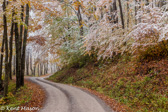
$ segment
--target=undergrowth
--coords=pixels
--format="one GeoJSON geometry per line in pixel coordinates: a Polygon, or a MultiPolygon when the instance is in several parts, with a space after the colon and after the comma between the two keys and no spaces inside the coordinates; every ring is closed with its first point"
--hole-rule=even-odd
{"type": "Polygon", "coordinates": [[[0,109],[2,106],[2,108],[6,107],[10,108],[11,107],[16,107],[20,105],[24,104],[30,101],[31,99],[32,91],[27,88],[27,86],[22,87],[16,91],[15,88],[15,83],[14,81],[10,81],[9,83],[9,87],[8,89],[9,93],[8,93],[7,97],[1,97],[0,102],[0,109]]]}
{"type": "Polygon", "coordinates": [[[168,46],[167,42],[163,42],[157,45],[149,47],[144,51],[140,51],[137,56],[139,58],[132,58],[135,56],[127,55],[123,56],[119,56],[111,60],[106,60],[105,62],[101,62],[89,63],[79,68],[71,67],[62,69],[49,78],[49,80],[69,84],[77,85],[83,87],[92,89],[111,97],[119,102],[124,104],[130,107],[133,112],[167,112],[168,110],[168,68],[168,61],[167,57],[168,53],[168,46]]]}
{"type": "Polygon", "coordinates": [[[166,58],[168,55],[168,41],[166,40],[167,41],[162,41],[156,44],[157,45],[152,45],[145,48],[145,51],[144,49],[142,50],[139,49],[138,51],[139,55],[138,54],[139,58],[138,61],[146,61],[159,60],[163,58],[166,58]]]}

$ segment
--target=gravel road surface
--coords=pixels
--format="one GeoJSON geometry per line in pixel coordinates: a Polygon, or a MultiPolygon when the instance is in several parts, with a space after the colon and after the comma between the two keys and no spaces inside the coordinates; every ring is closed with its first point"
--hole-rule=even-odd
{"type": "Polygon", "coordinates": [[[105,104],[104,101],[103,101],[96,96],[93,95],[88,92],[72,86],[58,83],[53,83],[55,82],[48,81],[43,78],[37,78],[33,77],[29,79],[32,81],[40,85],[45,90],[47,94],[47,98],[45,103],[43,109],[40,110],[40,112],[114,112],[114,111],[110,109],[110,107],[105,104]]]}

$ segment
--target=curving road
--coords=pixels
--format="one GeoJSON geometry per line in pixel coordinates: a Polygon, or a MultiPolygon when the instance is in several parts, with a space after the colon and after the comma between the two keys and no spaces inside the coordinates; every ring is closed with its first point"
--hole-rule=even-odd
{"type": "Polygon", "coordinates": [[[43,108],[40,112],[113,112],[115,111],[111,110],[109,106],[108,106],[101,100],[97,97],[87,92],[75,87],[63,84],[56,83],[48,81],[43,78],[36,78],[32,77],[34,78],[30,78],[31,81],[36,83],[40,85],[40,86],[44,88],[47,94],[47,99],[43,108]]]}

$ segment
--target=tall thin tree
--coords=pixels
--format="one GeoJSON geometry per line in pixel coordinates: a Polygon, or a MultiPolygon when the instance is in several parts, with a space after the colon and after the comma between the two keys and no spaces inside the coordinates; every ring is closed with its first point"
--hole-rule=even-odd
{"type": "Polygon", "coordinates": [[[16,57],[15,55],[16,61],[16,89],[19,89],[20,87],[20,79],[21,81],[20,76],[21,72],[20,71],[20,64],[21,62],[20,61],[21,57],[20,52],[21,52],[19,48],[19,37],[18,24],[16,20],[15,22],[15,45],[16,49],[15,47],[16,51],[16,57]]]}
{"type": "MultiPolygon", "coordinates": [[[[2,72],[3,68],[2,70],[3,63],[4,51],[4,36],[3,36],[1,49],[1,53],[0,64],[0,90],[4,89],[3,88],[3,83],[2,76],[2,72]]],[[[4,34],[3,33],[3,35],[4,35],[4,34]]]]}
{"type": "Polygon", "coordinates": [[[78,6],[78,10],[77,14],[78,20],[80,31],[80,36],[83,36],[84,32],[82,20],[81,8],[81,4],[80,4],[79,0],[77,0],[78,6]]]}
{"type": "Polygon", "coordinates": [[[27,27],[24,29],[24,36],[23,41],[22,52],[21,65],[21,86],[24,86],[24,80],[25,66],[25,61],[26,51],[26,47],[28,32],[29,18],[29,6],[30,5],[26,4],[26,14],[25,23],[27,27]]]}
{"type": "Polygon", "coordinates": [[[8,35],[7,30],[7,24],[6,9],[7,4],[6,0],[4,0],[3,5],[3,10],[4,14],[3,15],[4,33],[3,32],[4,36],[3,34],[4,38],[5,50],[5,74],[4,89],[4,96],[7,96],[8,90],[8,84],[9,72],[8,68],[9,70],[8,64],[9,66],[8,59],[8,37],[7,33],[8,35]]]}
{"type": "Polygon", "coordinates": [[[12,78],[12,64],[13,50],[13,39],[14,25],[14,19],[13,21],[14,12],[12,12],[12,16],[11,27],[10,37],[9,46],[10,53],[9,58],[9,74],[11,80],[12,78]]]}
{"type": "Polygon", "coordinates": [[[120,12],[121,21],[123,30],[125,28],[124,19],[122,8],[121,0],[118,0],[119,4],[120,12]]]}

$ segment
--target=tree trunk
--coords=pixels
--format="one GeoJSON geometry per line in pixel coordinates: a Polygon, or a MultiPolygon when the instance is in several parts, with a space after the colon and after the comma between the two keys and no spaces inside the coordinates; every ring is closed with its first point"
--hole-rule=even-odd
{"type": "Polygon", "coordinates": [[[51,74],[52,72],[52,64],[49,65],[51,65],[50,69],[51,67],[50,72],[51,74]]]}
{"type": "Polygon", "coordinates": [[[34,70],[33,74],[35,77],[36,73],[36,65],[34,65],[34,70]]]}
{"type": "Polygon", "coordinates": [[[118,23],[118,19],[117,10],[117,4],[116,0],[114,0],[112,3],[112,5],[110,5],[110,12],[111,16],[109,20],[110,20],[110,22],[115,24],[118,23]]]}
{"type": "Polygon", "coordinates": [[[40,77],[42,75],[43,67],[41,62],[40,65],[40,77]]]}
{"type": "Polygon", "coordinates": [[[40,76],[40,66],[39,68],[40,65],[38,63],[38,76],[40,76]]]}
{"type": "Polygon", "coordinates": [[[20,79],[21,81],[20,76],[20,72],[21,74],[20,70],[21,66],[20,68],[20,60],[21,58],[19,46],[19,36],[18,27],[18,23],[15,23],[15,41],[16,53],[16,57],[15,55],[16,59],[16,89],[19,89],[20,87],[20,79]]]}
{"type": "Polygon", "coordinates": [[[16,56],[13,56],[13,75],[16,75],[16,56]]]}
{"type": "Polygon", "coordinates": [[[102,6],[100,10],[101,10],[101,19],[103,19],[103,11],[102,6]]]}
{"type": "MultiPolygon", "coordinates": [[[[20,47],[22,47],[22,41],[23,29],[23,25],[21,23],[20,28],[20,47]]],[[[24,7],[25,6],[21,5],[21,16],[20,14],[21,18],[21,22],[23,22],[24,11],[24,7]]]]}
{"type": "Polygon", "coordinates": [[[29,56],[30,54],[30,66],[31,74],[32,76],[34,72],[33,72],[32,59],[32,55],[30,50],[29,54],[30,52],[29,56]]]}
{"type": "Polygon", "coordinates": [[[119,4],[120,11],[121,21],[123,30],[125,28],[124,21],[123,13],[122,8],[121,0],[118,0],[119,4]]]}
{"type": "MultiPolygon", "coordinates": [[[[143,10],[142,9],[141,4],[141,0],[139,0],[139,9],[143,10]]],[[[139,23],[141,23],[141,17],[139,17],[138,21],[139,19],[139,23]]]]}
{"type": "Polygon", "coordinates": [[[137,18],[136,20],[137,12],[137,5],[136,7],[137,3],[137,0],[135,0],[135,26],[137,23],[137,18]]]}
{"type": "Polygon", "coordinates": [[[47,74],[46,73],[45,71],[47,71],[45,69],[46,63],[43,63],[43,75],[47,74]]]}
{"type": "Polygon", "coordinates": [[[46,73],[48,73],[48,61],[47,64],[46,73]]]}
{"type": "Polygon", "coordinates": [[[5,74],[4,89],[4,96],[7,96],[8,90],[8,84],[9,72],[8,68],[9,70],[8,63],[8,41],[7,28],[7,24],[6,11],[5,13],[6,9],[6,4],[7,6],[6,0],[4,0],[3,5],[3,12],[4,12],[3,16],[4,30],[4,36],[3,34],[4,38],[5,50],[5,74]]]}
{"type": "Polygon", "coordinates": [[[26,74],[29,75],[29,50],[27,54],[26,65],[26,72],[27,70],[26,74]]]}
{"type": "Polygon", "coordinates": [[[25,24],[27,25],[27,29],[26,27],[24,31],[24,36],[22,50],[21,66],[21,86],[24,86],[24,80],[25,66],[25,62],[26,48],[27,39],[28,31],[29,15],[29,6],[30,5],[26,4],[26,13],[25,24]]]}
{"type": "MultiPolygon", "coordinates": [[[[3,54],[4,53],[4,36],[3,36],[3,40],[2,40],[2,47],[1,47],[1,60],[0,60],[0,92],[3,89],[2,71],[3,71],[2,66],[3,66],[3,56],[5,55],[3,54]]],[[[4,34],[3,34],[4,35],[4,34]]]]}
{"type": "Polygon", "coordinates": [[[11,35],[9,45],[10,52],[9,61],[9,74],[11,81],[12,79],[12,64],[13,50],[13,36],[14,24],[13,15],[14,17],[14,12],[13,12],[12,16],[11,29],[11,33],[10,31],[11,35]]]}
{"type": "MultiPolygon", "coordinates": [[[[21,23],[20,27],[20,31],[19,42],[19,51],[20,49],[19,54],[21,58],[19,59],[20,61],[19,60],[20,63],[19,64],[20,68],[19,66],[20,70],[20,86],[24,86],[24,78],[23,77],[24,73],[22,69],[23,69],[22,66],[22,53],[23,51],[22,46],[22,42],[23,38],[22,40],[23,36],[22,37],[23,33],[23,26],[21,23]]],[[[21,5],[21,13],[20,18],[21,16],[21,22],[23,22],[24,11],[24,7],[25,6],[21,5]]]]}
{"type": "MultiPolygon", "coordinates": [[[[77,15],[79,24],[80,32],[80,36],[83,36],[84,34],[84,32],[82,20],[81,9],[81,4],[80,6],[79,4],[78,9],[77,15]]],[[[78,0],[77,0],[78,2],[80,1],[78,0]]]]}
{"type": "Polygon", "coordinates": [[[48,61],[45,65],[45,74],[49,73],[48,72],[48,61]]]}
{"type": "Polygon", "coordinates": [[[164,0],[160,0],[158,3],[158,7],[161,7],[165,5],[166,3],[166,1],[164,0]]]}
{"type": "Polygon", "coordinates": [[[43,74],[41,75],[45,75],[45,63],[43,63],[42,67],[43,65],[43,74]]]}
{"type": "Polygon", "coordinates": [[[127,29],[129,29],[129,15],[130,17],[129,12],[129,0],[127,0],[127,4],[126,2],[127,6],[127,29]]]}

